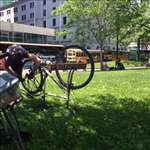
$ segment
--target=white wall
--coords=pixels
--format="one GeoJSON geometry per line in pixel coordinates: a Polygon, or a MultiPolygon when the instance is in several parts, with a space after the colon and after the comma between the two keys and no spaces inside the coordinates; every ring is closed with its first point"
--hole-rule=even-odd
{"type": "Polygon", "coordinates": [[[9,8],[8,8],[3,11],[3,16],[0,17],[0,21],[9,22],[8,20],[10,20],[11,23],[14,23],[14,16],[13,7],[9,8]],[[10,14],[7,14],[7,10],[8,12],[10,9],[10,14]]]}

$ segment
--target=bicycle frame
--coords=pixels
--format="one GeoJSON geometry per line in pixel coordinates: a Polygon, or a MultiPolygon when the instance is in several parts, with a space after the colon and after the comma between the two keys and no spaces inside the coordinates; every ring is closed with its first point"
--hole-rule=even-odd
{"type": "Polygon", "coordinates": [[[47,69],[47,67],[50,65],[45,63],[45,66],[41,66],[42,72],[43,72],[45,73],[44,78],[44,82],[42,91],[43,93],[42,99],[44,103],[43,102],[44,106],[46,103],[45,99],[46,95],[51,96],[58,97],[66,100],[66,104],[67,108],[69,108],[69,104],[71,91],[70,85],[72,84],[72,80],[73,72],[75,71],[71,70],[69,71],[68,76],[68,85],[69,86],[65,87],[62,85],[56,75],[55,77],[53,73],[52,75],[52,71],[47,69]],[[65,98],[65,96],[61,96],[56,94],[50,93],[46,93],[46,81],[49,76],[55,84],[56,83],[57,86],[58,84],[58,87],[64,91],[64,93],[68,94],[67,95],[65,98]]]}
{"type": "MultiPolygon", "coordinates": [[[[72,80],[73,72],[75,71],[71,70],[68,73],[68,80],[67,78],[68,84],[66,88],[64,85],[63,86],[57,77],[57,74],[53,75],[54,70],[49,69],[52,67],[50,67],[51,63],[47,63],[45,60],[45,62],[41,64],[38,66],[33,64],[33,67],[30,73],[29,73],[27,78],[30,80],[31,78],[32,80],[32,78],[36,72],[38,68],[40,68],[40,72],[38,73],[42,74],[42,85],[39,91],[37,92],[40,94],[42,94],[42,107],[47,107],[46,101],[45,99],[47,95],[50,96],[52,96],[64,99],[65,100],[66,100],[67,109],[68,107],[69,109],[70,94],[71,90],[70,86],[71,88],[72,80]],[[48,77],[63,91],[66,95],[67,96],[63,96],[53,93],[47,93],[46,90],[46,83],[47,83],[46,81],[48,77]]],[[[38,93],[33,93],[33,95],[29,92],[29,95],[33,96],[38,93]]],[[[27,61],[29,61],[28,59],[27,61]]]]}

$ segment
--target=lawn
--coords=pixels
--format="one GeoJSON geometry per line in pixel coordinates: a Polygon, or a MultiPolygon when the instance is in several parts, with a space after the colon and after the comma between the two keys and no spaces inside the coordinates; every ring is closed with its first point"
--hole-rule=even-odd
{"type": "MultiPolygon", "coordinates": [[[[29,150],[100,150],[150,150],[150,77],[150,70],[127,70],[123,71],[96,72],[92,81],[87,87],[72,92],[71,106],[75,108],[77,112],[74,117],[65,107],[64,102],[65,101],[50,97],[45,98],[52,107],[47,110],[39,108],[39,97],[32,99],[23,96],[23,100],[17,108],[16,106],[17,115],[22,127],[32,133],[32,140],[29,142],[25,142],[26,149],[29,150]]],[[[49,85],[46,90],[63,94],[63,92],[54,85],[49,85]]],[[[5,150],[16,150],[16,147],[11,145],[0,146],[0,149],[5,150]]],[[[52,84],[50,80],[48,84],[52,84]]]]}

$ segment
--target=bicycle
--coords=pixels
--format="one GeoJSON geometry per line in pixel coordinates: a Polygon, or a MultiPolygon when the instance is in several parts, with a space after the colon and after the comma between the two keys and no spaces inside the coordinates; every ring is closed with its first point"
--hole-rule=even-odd
{"type": "MultiPolygon", "coordinates": [[[[56,56],[55,61],[46,61],[38,66],[29,60],[25,60],[23,65],[21,77],[21,81],[23,86],[27,92],[34,95],[42,91],[46,92],[45,91],[45,88],[46,80],[48,76],[58,85],[58,87],[65,91],[67,94],[67,106],[69,105],[70,93],[71,90],[74,90],[79,89],[84,87],[92,80],[94,73],[94,63],[92,58],[88,51],[84,48],[80,46],[75,45],[71,45],[71,46],[64,47],[63,52],[63,56],[59,56],[61,55],[56,56]],[[73,59],[69,56],[70,51],[74,52],[76,51],[82,53],[82,57],[73,58],[73,59]]],[[[44,95],[45,97],[45,92],[44,95]]]]}
{"type": "MultiPolygon", "coordinates": [[[[62,58],[59,54],[56,58],[54,63],[50,62],[45,61],[45,62],[39,65],[34,64],[31,60],[24,60],[22,66],[22,73],[18,75],[17,75],[23,86],[27,92],[33,94],[33,95],[38,93],[39,92],[43,92],[44,96],[43,94],[44,101],[45,103],[45,90],[46,80],[48,76],[58,85],[58,87],[67,92],[67,108],[69,108],[70,93],[72,89],[73,90],[79,89],[84,87],[92,80],[94,73],[94,63],[92,58],[88,51],[86,49],[79,46],[68,46],[63,49],[64,54],[62,58]],[[82,52],[82,53],[84,57],[83,59],[75,58],[74,60],[69,58],[69,51],[73,49],[73,51],[75,51],[82,52]]],[[[5,53],[1,55],[0,54],[0,59],[5,57],[9,57],[9,53],[5,53]]],[[[20,147],[22,146],[21,144],[20,147]]]]}

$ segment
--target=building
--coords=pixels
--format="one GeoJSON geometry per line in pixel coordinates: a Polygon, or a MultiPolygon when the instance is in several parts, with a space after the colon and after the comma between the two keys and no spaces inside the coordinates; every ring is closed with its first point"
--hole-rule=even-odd
{"type": "MultiPolygon", "coordinates": [[[[35,26],[47,28],[60,29],[62,29],[66,23],[67,19],[67,16],[64,14],[62,14],[58,16],[53,15],[52,12],[54,10],[65,1],[63,0],[19,0],[17,1],[12,3],[6,6],[1,7],[0,10],[0,21],[23,24],[35,26]]],[[[69,40],[69,37],[63,36],[65,37],[56,37],[56,41],[61,43],[69,40]]]]}
{"type": "MultiPolygon", "coordinates": [[[[40,27],[47,28],[57,29],[62,30],[67,21],[67,15],[65,14],[63,14],[56,16],[52,13],[57,7],[64,3],[65,0],[14,0],[16,1],[6,6],[1,7],[0,10],[0,21],[23,24],[40,27]]],[[[65,44],[70,44],[70,42],[72,39],[71,35],[66,35],[68,36],[56,36],[56,43],[65,44]]],[[[115,50],[116,48],[115,44],[110,40],[107,40],[109,41],[105,44],[105,48],[103,49],[110,50],[115,50]]],[[[88,44],[87,42],[87,47],[94,48],[98,47],[95,43],[91,44],[92,43],[88,44]]],[[[76,27],[72,27],[71,31],[75,31],[76,27]]]]}
{"type": "Polygon", "coordinates": [[[44,43],[42,44],[49,43],[55,43],[55,31],[54,29],[44,28],[32,26],[20,24],[5,22],[0,22],[0,41],[6,41],[17,42],[34,43],[44,43]]]}

